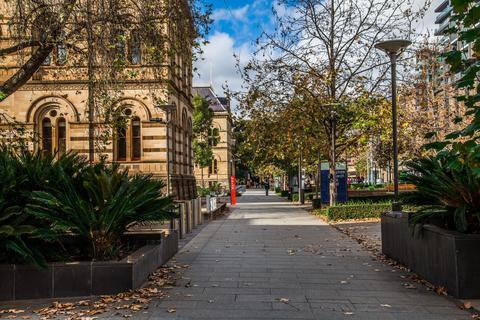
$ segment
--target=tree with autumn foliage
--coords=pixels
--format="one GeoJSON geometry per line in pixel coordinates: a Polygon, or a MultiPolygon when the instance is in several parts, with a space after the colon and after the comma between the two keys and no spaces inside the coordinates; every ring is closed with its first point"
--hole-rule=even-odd
{"type": "MultiPolygon", "coordinates": [[[[413,22],[421,17],[426,7],[413,12],[410,0],[370,0],[362,2],[337,0],[306,0],[296,1],[280,0],[277,5],[284,8],[281,13],[274,10],[275,29],[271,32],[265,32],[258,40],[258,49],[255,56],[244,69],[244,79],[251,88],[251,94],[255,96],[259,92],[264,92],[275,105],[290,101],[297,92],[296,82],[299,78],[304,79],[305,85],[301,87],[304,92],[309,94],[320,117],[314,120],[320,125],[314,131],[322,130],[328,136],[335,134],[337,138],[348,140],[356,134],[349,125],[357,116],[350,112],[363,104],[366,97],[380,88],[385,82],[385,75],[388,71],[389,61],[374,48],[375,43],[393,37],[411,37],[413,22]],[[340,133],[334,130],[336,125],[345,126],[345,130],[340,133]]],[[[335,177],[335,162],[342,145],[342,141],[337,147],[335,139],[326,139],[322,142],[327,146],[330,166],[330,175],[335,177]]],[[[336,203],[336,179],[331,179],[330,190],[331,205],[336,203]]]]}

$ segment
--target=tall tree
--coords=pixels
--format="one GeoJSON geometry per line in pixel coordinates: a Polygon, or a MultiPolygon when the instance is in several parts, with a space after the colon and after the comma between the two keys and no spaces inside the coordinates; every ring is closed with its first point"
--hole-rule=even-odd
{"type": "MultiPolygon", "coordinates": [[[[412,12],[413,0],[302,0],[298,1],[280,0],[274,12],[276,27],[274,32],[263,34],[258,41],[259,49],[256,56],[244,70],[245,79],[251,86],[268,92],[272,99],[284,100],[286,95],[295,95],[292,85],[299,75],[309,79],[303,88],[315,101],[314,106],[323,117],[317,120],[331,139],[326,140],[329,152],[330,171],[331,177],[335,176],[335,161],[338,151],[335,141],[341,134],[335,129],[340,122],[348,128],[348,124],[356,121],[356,116],[347,110],[360,97],[379,88],[388,69],[388,60],[374,48],[375,43],[393,37],[410,38],[412,29],[412,23],[424,13],[425,8],[421,8],[418,12],[412,12]]],[[[336,195],[336,179],[331,179],[330,190],[331,205],[335,203],[336,195]]],[[[351,131],[345,130],[342,134],[349,135],[351,131]]]]}
{"type": "Polygon", "coordinates": [[[203,169],[211,165],[213,160],[213,153],[212,146],[218,142],[219,136],[211,133],[215,132],[212,128],[214,114],[210,107],[209,101],[197,94],[192,98],[193,110],[193,139],[192,143],[193,151],[193,159],[195,163],[201,170],[202,187],[205,187],[204,182],[204,173],[203,169]]]}

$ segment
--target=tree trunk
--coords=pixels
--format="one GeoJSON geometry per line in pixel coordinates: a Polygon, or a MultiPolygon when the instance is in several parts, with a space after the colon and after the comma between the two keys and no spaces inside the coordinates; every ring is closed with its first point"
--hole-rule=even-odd
{"type": "MultiPolygon", "coordinates": [[[[94,118],[95,106],[95,100],[94,96],[95,84],[94,65],[95,61],[94,56],[94,43],[93,34],[92,11],[92,5],[91,0],[87,0],[87,36],[88,64],[87,68],[88,78],[88,123],[89,127],[88,131],[89,151],[89,160],[92,164],[95,159],[95,146],[94,142],[95,136],[94,118]]],[[[111,157],[114,158],[114,155],[111,157]]]]}
{"type": "Polygon", "coordinates": [[[332,112],[331,123],[331,136],[330,146],[329,169],[329,184],[330,206],[335,206],[337,199],[337,188],[336,165],[336,121],[334,112],[332,112]]]}
{"type": "MultiPolygon", "coordinates": [[[[26,62],[22,65],[19,68],[9,79],[0,84],[0,102],[4,100],[28,82],[46,59],[53,51],[55,47],[53,43],[57,42],[63,31],[65,26],[66,25],[74,7],[76,0],[67,0],[58,16],[62,18],[58,23],[52,24],[50,28],[46,31],[48,36],[52,41],[47,42],[40,45],[26,62]]],[[[20,46],[16,49],[21,49],[24,47],[20,46]]]]}

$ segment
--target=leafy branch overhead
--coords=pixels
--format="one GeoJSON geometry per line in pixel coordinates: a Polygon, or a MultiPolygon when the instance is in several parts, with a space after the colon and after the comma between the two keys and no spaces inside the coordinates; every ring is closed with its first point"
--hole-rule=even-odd
{"type": "Polygon", "coordinates": [[[0,101],[5,99],[29,81],[45,62],[56,54],[56,62],[72,67],[50,75],[55,78],[66,77],[72,72],[76,79],[86,79],[86,66],[93,61],[96,73],[102,73],[96,80],[106,79],[110,84],[127,80],[131,77],[140,76],[127,68],[127,54],[119,54],[122,49],[130,49],[137,44],[142,46],[139,52],[150,67],[149,76],[163,77],[165,65],[173,55],[182,56],[186,62],[191,60],[192,47],[195,58],[200,51],[209,30],[211,7],[200,0],[185,0],[160,2],[152,0],[140,0],[136,1],[126,0],[113,1],[99,0],[26,0],[3,3],[1,21],[8,26],[8,39],[7,46],[0,49],[0,58],[7,66],[7,79],[0,83],[0,101]]]}

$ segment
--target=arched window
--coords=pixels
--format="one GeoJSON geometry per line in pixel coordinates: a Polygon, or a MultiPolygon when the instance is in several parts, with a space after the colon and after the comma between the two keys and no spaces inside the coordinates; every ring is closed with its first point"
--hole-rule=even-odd
{"type": "Polygon", "coordinates": [[[63,156],[66,152],[66,122],[65,118],[59,118],[57,122],[57,142],[58,156],[63,156]]]}
{"type": "Polygon", "coordinates": [[[130,38],[129,45],[129,62],[130,64],[137,65],[141,63],[141,39],[140,35],[138,31],[133,31],[130,38]]]}
{"type": "Polygon", "coordinates": [[[213,164],[213,172],[214,174],[218,174],[218,160],[216,159],[214,159],[213,164]]]}
{"type": "Polygon", "coordinates": [[[125,126],[120,126],[117,130],[117,161],[126,161],[127,155],[127,142],[126,135],[127,131],[125,126]]]}
{"type": "Polygon", "coordinates": [[[212,163],[211,162],[208,168],[208,175],[212,175],[213,173],[213,160],[212,163]]]}
{"type": "Polygon", "coordinates": [[[115,131],[114,157],[115,161],[139,161],[142,157],[142,125],[141,118],[135,115],[132,109],[128,107],[123,110],[123,116],[117,118],[117,122],[119,125],[115,131]]]}
{"type": "Polygon", "coordinates": [[[217,146],[220,138],[219,133],[220,133],[218,128],[211,128],[210,130],[209,145],[212,146],[217,146]]]}
{"type": "Polygon", "coordinates": [[[47,155],[52,155],[53,151],[52,147],[52,124],[50,119],[45,117],[42,121],[42,149],[44,154],[47,155]]]}
{"type": "Polygon", "coordinates": [[[131,137],[132,141],[132,160],[140,160],[141,158],[141,123],[140,118],[136,117],[132,119],[132,133],[131,137]]]}

